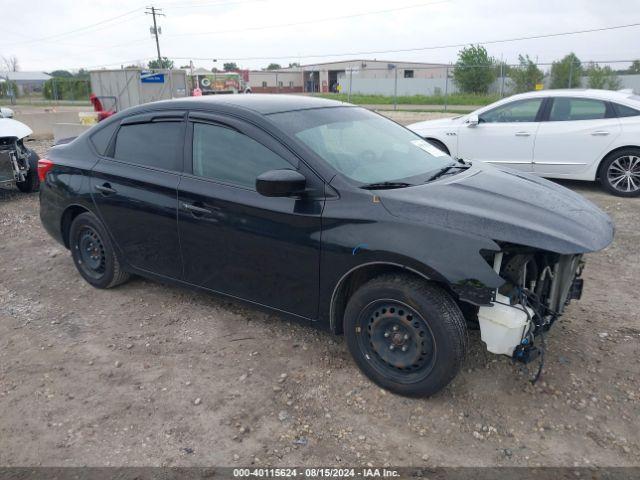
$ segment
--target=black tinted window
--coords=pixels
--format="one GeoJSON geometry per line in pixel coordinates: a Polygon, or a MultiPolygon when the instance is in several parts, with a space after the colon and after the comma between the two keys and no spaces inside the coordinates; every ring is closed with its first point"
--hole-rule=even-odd
{"type": "Polygon", "coordinates": [[[170,170],[181,170],[180,160],[182,156],[183,142],[183,122],[153,122],[149,123],[123,125],[117,133],[114,158],[135,164],[170,170]]]}
{"type": "Polygon", "coordinates": [[[614,103],[613,105],[616,112],[616,116],[619,117],[629,117],[636,116],[640,115],[640,111],[630,107],[614,103]]]}
{"type": "Polygon", "coordinates": [[[538,112],[543,101],[542,97],[541,98],[515,101],[495,108],[480,115],[480,121],[486,123],[501,123],[524,122],[535,122],[538,112]]]}
{"type": "Polygon", "coordinates": [[[552,107],[549,118],[550,121],[573,121],[582,120],[603,119],[607,117],[607,110],[605,101],[583,98],[554,98],[552,107]]]}
{"type": "Polygon", "coordinates": [[[91,135],[90,139],[97,151],[101,155],[105,155],[111,139],[117,128],[120,122],[115,121],[104,127],[100,129],[92,135],[91,135]]]}
{"type": "Polygon", "coordinates": [[[255,178],[268,170],[292,168],[291,164],[261,144],[243,134],[229,128],[214,125],[195,123],[193,141],[193,174],[255,189],[255,178]]]}

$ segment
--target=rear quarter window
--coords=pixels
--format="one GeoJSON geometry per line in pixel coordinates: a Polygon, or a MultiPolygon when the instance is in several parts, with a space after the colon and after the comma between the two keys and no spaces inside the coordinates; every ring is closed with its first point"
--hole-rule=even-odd
{"type": "Polygon", "coordinates": [[[113,136],[120,122],[114,121],[100,129],[90,136],[90,140],[97,152],[102,156],[106,155],[108,147],[113,136]]]}
{"type": "Polygon", "coordinates": [[[631,117],[640,115],[640,111],[631,107],[619,104],[613,103],[613,106],[615,110],[617,117],[631,117]]]}

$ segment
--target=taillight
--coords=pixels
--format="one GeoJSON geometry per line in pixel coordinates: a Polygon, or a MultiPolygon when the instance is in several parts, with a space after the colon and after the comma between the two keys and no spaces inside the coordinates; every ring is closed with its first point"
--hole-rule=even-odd
{"type": "Polygon", "coordinates": [[[40,181],[40,182],[44,182],[47,173],[53,168],[54,164],[52,161],[46,158],[42,158],[38,160],[38,177],[40,181]]]}

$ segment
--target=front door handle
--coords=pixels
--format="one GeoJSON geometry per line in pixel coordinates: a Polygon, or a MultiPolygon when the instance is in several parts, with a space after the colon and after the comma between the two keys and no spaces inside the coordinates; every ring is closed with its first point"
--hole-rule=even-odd
{"type": "Polygon", "coordinates": [[[606,131],[595,131],[590,134],[593,136],[606,136],[610,134],[610,132],[606,131]]]}
{"type": "Polygon", "coordinates": [[[208,215],[212,213],[212,210],[193,204],[185,203],[182,204],[182,205],[184,209],[188,210],[189,211],[193,214],[197,216],[200,215],[208,215]]]}
{"type": "Polygon", "coordinates": [[[525,131],[515,132],[515,136],[524,137],[529,137],[531,134],[528,132],[525,131]]]}
{"type": "Polygon", "coordinates": [[[112,186],[108,183],[104,183],[104,184],[95,186],[95,189],[105,195],[109,195],[117,193],[117,191],[111,187],[112,186]]]}

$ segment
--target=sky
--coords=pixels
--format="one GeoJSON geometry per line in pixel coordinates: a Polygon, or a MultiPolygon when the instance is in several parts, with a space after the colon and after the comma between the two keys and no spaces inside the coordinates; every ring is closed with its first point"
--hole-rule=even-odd
{"type": "Polygon", "coordinates": [[[159,0],[154,3],[141,3],[137,0],[54,0],[0,0],[3,17],[0,39],[0,56],[18,58],[21,71],[39,71],[115,68],[132,64],[144,64],[157,55],[155,41],[150,32],[152,17],[144,14],[146,5],[160,8],[165,16],[159,17],[161,54],[174,60],[176,67],[189,64],[191,58],[196,67],[221,68],[224,62],[235,61],[241,68],[260,69],[273,62],[286,66],[291,62],[306,64],[324,61],[374,58],[393,61],[455,62],[459,46],[449,46],[633,24],[639,25],[612,30],[555,37],[486,44],[489,54],[508,63],[516,63],[519,54],[526,54],[541,63],[551,62],[572,51],[584,62],[640,59],[640,0],[393,0],[327,0],[314,2],[298,0],[159,0]]]}

